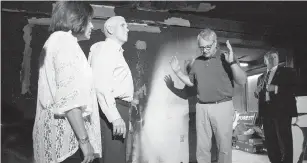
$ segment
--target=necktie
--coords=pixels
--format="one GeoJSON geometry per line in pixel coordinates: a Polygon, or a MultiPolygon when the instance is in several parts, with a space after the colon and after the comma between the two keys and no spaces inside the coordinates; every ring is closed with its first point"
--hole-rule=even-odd
{"type": "Polygon", "coordinates": [[[268,71],[265,77],[265,85],[269,84],[268,83],[269,78],[271,71],[268,71]]]}
{"type": "Polygon", "coordinates": [[[260,88],[261,86],[261,89],[265,89],[268,82],[269,77],[270,73],[270,72],[269,70],[262,80],[261,84],[260,88]]]}
{"type": "Polygon", "coordinates": [[[271,71],[268,71],[265,77],[265,82],[264,80],[265,84],[264,82],[264,87],[266,94],[265,92],[266,100],[267,101],[271,100],[270,99],[269,94],[266,89],[266,88],[268,84],[269,79],[271,71]]]}

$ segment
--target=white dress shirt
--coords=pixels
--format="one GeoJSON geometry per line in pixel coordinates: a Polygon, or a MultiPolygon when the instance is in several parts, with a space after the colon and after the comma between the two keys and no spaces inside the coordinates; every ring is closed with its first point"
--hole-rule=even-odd
{"type": "MultiPolygon", "coordinates": [[[[275,67],[271,68],[270,77],[269,75],[267,86],[269,86],[270,85],[272,80],[274,76],[278,66],[273,66],[275,67]]],[[[269,101],[270,100],[269,93],[270,92],[266,92],[266,101],[269,101]]],[[[277,94],[278,88],[279,87],[275,86],[275,94],[277,94]]],[[[268,72],[270,70],[267,70],[267,74],[268,72]]]]}
{"type": "Polygon", "coordinates": [[[125,101],[130,102],[133,100],[134,87],[131,72],[129,67],[125,60],[123,54],[123,50],[120,44],[111,39],[107,38],[107,40],[96,43],[91,47],[89,57],[89,62],[93,70],[94,80],[98,101],[103,112],[106,116],[109,122],[112,122],[117,119],[121,118],[121,117],[116,107],[115,98],[118,98],[125,101]]]}

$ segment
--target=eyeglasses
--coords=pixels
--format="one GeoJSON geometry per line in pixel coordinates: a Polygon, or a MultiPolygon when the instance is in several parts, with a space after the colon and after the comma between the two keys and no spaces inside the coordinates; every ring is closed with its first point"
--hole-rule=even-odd
{"type": "Polygon", "coordinates": [[[199,49],[202,51],[207,51],[211,50],[215,42],[215,41],[214,39],[213,43],[205,46],[199,46],[199,49]]]}

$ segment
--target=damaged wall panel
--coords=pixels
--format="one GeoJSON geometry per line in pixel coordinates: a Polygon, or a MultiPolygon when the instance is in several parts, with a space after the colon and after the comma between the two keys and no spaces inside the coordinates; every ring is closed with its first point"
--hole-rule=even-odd
{"type": "MultiPolygon", "coordinates": [[[[194,56],[197,49],[195,36],[198,31],[194,29],[178,27],[169,27],[171,28],[162,29],[160,33],[154,33],[146,31],[131,31],[129,34],[129,41],[124,46],[124,55],[131,69],[135,84],[135,94],[144,98],[152,98],[156,103],[165,104],[166,100],[169,104],[162,107],[161,104],[160,110],[164,108],[167,118],[162,120],[161,122],[175,124],[179,117],[184,117],[182,116],[188,112],[182,110],[189,108],[186,101],[174,96],[171,92],[165,93],[153,93],[152,95],[153,90],[161,90],[168,91],[163,80],[165,75],[171,74],[168,64],[160,64],[162,60],[164,63],[168,63],[168,59],[169,55],[180,55],[184,58],[190,58],[192,54],[194,56]],[[173,115],[168,108],[172,108],[178,110],[178,114],[173,115]],[[172,51],[165,53],[167,49],[172,51]],[[187,51],[183,51],[184,48],[187,51]]],[[[25,44],[30,44],[32,51],[31,57],[30,92],[35,92],[32,95],[32,104],[31,108],[35,110],[35,100],[37,88],[38,61],[38,57],[45,41],[48,38],[49,34],[47,30],[46,19],[41,19],[29,18],[29,22],[35,22],[35,24],[31,24],[32,30],[28,30],[26,34],[30,34],[31,31],[31,38],[30,43],[26,42],[25,44]]],[[[94,23],[100,25],[100,27],[96,27],[92,34],[91,40],[87,41],[82,41],[79,43],[87,56],[90,48],[93,43],[104,40],[104,36],[101,30],[101,26],[103,25],[103,21],[99,22],[94,23]]],[[[179,128],[178,130],[174,130],[174,133],[169,135],[176,136],[181,135],[179,128]]],[[[179,83],[179,81],[174,77],[174,82],[179,83]]],[[[148,105],[148,103],[140,103],[143,105],[148,105]]],[[[29,109],[25,111],[29,113],[29,109]]],[[[172,142],[177,146],[176,142],[172,142]]],[[[154,116],[152,117],[156,118],[158,117],[154,116]]]]}
{"type": "MultiPolygon", "coordinates": [[[[94,9],[94,18],[100,18],[104,19],[114,15],[125,15],[125,16],[129,22],[138,21],[148,20],[152,21],[156,25],[168,25],[168,19],[174,18],[175,19],[181,19],[189,22],[189,26],[192,28],[200,28],[209,27],[217,31],[230,32],[251,35],[246,37],[256,37],[251,40],[260,40],[257,36],[261,36],[266,37],[270,34],[274,33],[270,30],[273,29],[269,26],[260,25],[255,23],[254,24],[228,20],[224,20],[215,18],[206,18],[206,13],[202,16],[197,15],[180,13],[176,12],[171,12],[171,10],[167,10],[164,12],[159,12],[159,9],[153,10],[142,10],[138,8],[133,8],[132,4],[124,5],[118,5],[118,7],[103,5],[97,5],[102,3],[96,2],[91,2],[94,9]]],[[[51,2],[45,3],[40,5],[41,9],[38,6],[39,3],[28,3],[26,2],[21,5],[13,5],[17,3],[5,3],[4,7],[15,9],[23,11],[28,7],[27,12],[35,13],[33,12],[41,13],[50,14],[52,9],[50,6],[51,2]]],[[[187,26],[185,22],[182,26],[187,26]]],[[[263,38],[262,41],[267,40],[263,38]]]]}
{"type": "MultiPolygon", "coordinates": [[[[164,38],[160,41],[153,41],[147,38],[161,40],[156,35],[173,29],[178,27],[179,31],[176,35],[186,36],[187,33],[191,39],[195,39],[199,30],[205,27],[210,27],[216,30],[219,37],[219,41],[224,42],[229,39],[236,49],[245,49],[254,46],[255,50],[251,54],[256,53],[259,55],[257,51],[262,48],[269,45],[264,38],[266,37],[257,36],[257,33],[261,33],[262,30],[266,31],[270,27],[262,26],[253,26],[240,22],[202,17],[193,15],[187,15],[175,13],[148,11],[139,10],[135,9],[102,5],[98,5],[93,3],[95,19],[93,21],[95,28],[92,35],[91,43],[84,41],[80,42],[81,45],[86,55],[88,55],[90,44],[93,42],[103,40],[104,36],[102,32],[104,22],[106,18],[115,15],[124,15],[129,25],[130,33],[130,39],[128,43],[123,46],[126,47],[127,59],[130,65],[136,65],[140,59],[136,59],[134,54],[139,53],[135,49],[134,44],[139,40],[144,40],[147,44],[147,51],[151,52],[143,59],[145,64],[147,60],[152,60],[157,53],[158,46],[166,45],[170,42],[174,41],[176,37],[172,36],[168,38],[164,38]],[[195,32],[189,33],[184,32],[190,29],[195,32]],[[259,31],[251,35],[251,31],[259,31]],[[143,35],[147,37],[141,38],[139,37],[143,35]],[[149,51],[151,49],[156,49],[153,51],[149,51]],[[160,45],[156,45],[158,42],[160,45]]],[[[28,22],[26,22],[21,26],[17,24],[18,28],[22,28],[27,27],[25,32],[23,32],[18,37],[27,36],[25,39],[20,39],[23,43],[17,46],[23,46],[22,51],[18,53],[18,58],[24,58],[19,64],[21,73],[18,77],[22,79],[21,83],[19,83],[20,90],[14,95],[18,97],[22,94],[32,93],[29,98],[35,99],[36,89],[32,84],[36,84],[36,75],[37,67],[32,67],[37,61],[36,57],[39,53],[41,47],[48,35],[47,26],[50,22],[50,17],[42,15],[50,15],[52,8],[52,2],[48,2],[44,3],[40,2],[35,2],[31,3],[27,2],[20,3],[10,2],[5,2],[1,11],[6,11],[7,15],[11,15],[15,13],[21,13],[25,16],[28,16],[28,22]],[[35,25],[30,29],[27,24],[35,25]],[[31,29],[35,30],[30,33],[31,29]],[[33,14],[37,12],[37,16],[33,14]],[[32,40],[33,42],[28,44],[32,40]]],[[[7,19],[16,20],[21,19],[11,19],[11,16],[7,16],[7,19]]],[[[150,66],[146,66],[151,68],[147,71],[150,72],[153,68],[150,66]]],[[[5,30],[9,31],[11,27],[10,26],[5,30]]],[[[137,70],[132,69],[135,75],[137,70]]],[[[147,82],[151,83],[150,76],[147,82]]],[[[6,37],[9,39],[14,39],[9,36],[6,37]]],[[[25,20],[25,17],[20,18],[25,20]]],[[[20,80],[14,80],[15,82],[20,80]]]]}

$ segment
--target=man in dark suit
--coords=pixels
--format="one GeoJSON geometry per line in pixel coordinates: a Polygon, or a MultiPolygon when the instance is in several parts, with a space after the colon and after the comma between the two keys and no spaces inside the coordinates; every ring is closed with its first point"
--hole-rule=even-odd
{"type": "Polygon", "coordinates": [[[279,53],[275,50],[271,50],[265,54],[264,58],[264,62],[267,66],[267,71],[261,75],[258,79],[257,86],[255,93],[255,97],[258,98],[259,108],[259,116],[262,118],[265,138],[265,142],[267,147],[268,156],[271,163],[293,163],[293,144],[291,127],[291,123],[292,117],[296,117],[298,116],[297,112],[295,95],[294,95],[296,79],[295,71],[291,68],[287,67],[282,67],[278,66],[279,60],[279,53]]]}

